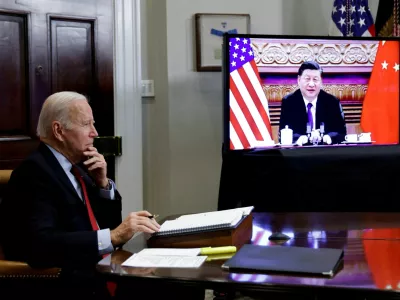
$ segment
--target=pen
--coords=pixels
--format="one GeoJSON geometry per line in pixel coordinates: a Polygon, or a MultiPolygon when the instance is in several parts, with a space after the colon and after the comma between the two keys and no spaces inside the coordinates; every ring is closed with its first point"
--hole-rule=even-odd
{"type": "Polygon", "coordinates": [[[150,219],[154,219],[158,217],[160,215],[151,215],[147,217],[150,219]]]}

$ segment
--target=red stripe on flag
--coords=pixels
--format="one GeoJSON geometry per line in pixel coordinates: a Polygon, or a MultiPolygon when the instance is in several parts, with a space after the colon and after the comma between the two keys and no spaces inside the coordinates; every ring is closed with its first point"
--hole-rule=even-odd
{"type": "Polygon", "coordinates": [[[252,242],[253,245],[259,245],[261,238],[264,236],[265,232],[264,230],[259,230],[261,231],[258,231],[255,237],[252,242]]]}
{"type": "Polygon", "coordinates": [[[230,87],[231,91],[235,98],[238,104],[246,119],[246,120],[250,127],[257,141],[258,140],[263,140],[260,132],[255,122],[255,121],[242,97],[240,92],[232,78],[231,76],[230,78],[230,87]]]}
{"type": "Polygon", "coordinates": [[[230,141],[230,149],[235,149],[233,144],[231,140],[230,141]]]}
{"type": "MultiPolygon", "coordinates": [[[[265,109],[261,102],[260,98],[259,98],[253,85],[248,76],[243,68],[239,68],[238,72],[250,95],[263,121],[263,122],[268,130],[271,138],[272,136],[272,132],[268,114],[265,109]]],[[[249,64],[252,68],[254,73],[257,75],[259,86],[262,90],[260,79],[257,68],[254,61],[253,61],[249,64]]],[[[265,99],[266,101],[266,96],[265,99]]]]}
{"type": "Polygon", "coordinates": [[[244,148],[250,148],[250,144],[238,121],[232,109],[230,109],[230,121],[238,136],[244,148]]]}
{"type": "Polygon", "coordinates": [[[375,30],[375,26],[373,23],[368,29],[368,30],[372,37],[374,37],[376,34],[375,30]]]}
{"type": "MultiPolygon", "coordinates": [[[[268,114],[263,107],[262,111],[265,113],[265,117],[264,118],[264,114],[261,114],[264,121],[264,123],[265,123],[271,138],[272,140],[272,129],[270,121],[268,114]]],[[[257,66],[254,60],[250,62],[250,64],[251,66],[258,79],[261,88],[262,90],[262,85],[261,78],[260,78],[257,66]]],[[[268,100],[265,95],[265,100],[268,101],[268,100]]],[[[264,94],[264,91],[263,92],[264,94]]]]}

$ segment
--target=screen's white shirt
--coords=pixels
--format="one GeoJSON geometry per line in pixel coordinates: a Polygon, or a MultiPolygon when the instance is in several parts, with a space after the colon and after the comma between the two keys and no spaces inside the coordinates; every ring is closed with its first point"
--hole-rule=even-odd
{"type": "MultiPolygon", "coordinates": [[[[316,106],[317,98],[315,98],[315,99],[311,101],[312,105],[311,109],[313,121],[313,128],[311,129],[312,131],[316,129],[316,106]]],[[[309,101],[303,97],[304,103],[305,103],[306,113],[308,110],[307,104],[311,102],[309,101]]]]}

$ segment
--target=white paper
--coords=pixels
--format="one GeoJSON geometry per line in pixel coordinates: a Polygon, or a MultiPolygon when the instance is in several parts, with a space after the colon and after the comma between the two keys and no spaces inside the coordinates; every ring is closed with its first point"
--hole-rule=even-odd
{"type": "Polygon", "coordinates": [[[200,248],[182,248],[184,249],[178,248],[146,248],[142,250],[137,254],[151,256],[157,255],[160,256],[188,256],[192,257],[196,256],[200,254],[200,248]]]}
{"type": "Polygon", "coordinates": [[[213,211],[200,213],[184,215],[181,216],[174,220],[183,220],[188,219],[199,218],[201,219],[205,217],[207,217],[228,218],[228,219],[239,214],[242,216],[245,216],[250,214],[254,208],[254,206],[251,206],[247,207],[243,207],[231,209],[217,211],[213,211]]]}
{"type": "Polygon", "coordinates": [[[138,254],[134,254],[124,262],[121,266],[138,267],[149,267],[164,268],[162,267],[171,268],[197,268],[201,266],[205,260],[206,260],[207,256],[178,256],[150,255],[138,254]]]}
{"type": "Polygon", "coordinates": [[[226,210],[200,213],[187,215],[183,215],[173,220],[168,220],[163,223],[159,231],[160,233],[170,231],[178,231],[183,229],[198,228],[203,228],[212,226],[223,225],[229,225],[234,226],[241,220],[243,216],[246,216],[250,214],[254,207],[250,206],[251,207],[238,208],[226,210]]]}

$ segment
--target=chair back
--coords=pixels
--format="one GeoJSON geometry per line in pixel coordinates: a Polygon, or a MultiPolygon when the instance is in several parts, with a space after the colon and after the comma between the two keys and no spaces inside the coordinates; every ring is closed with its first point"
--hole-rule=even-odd
{"type": "MultiPolygon", "coordinates": [[[[6,260],[3,250],[2,252],[1,238],[0,236],[0,299],[4,300],[13,299],[21,299],[38,298],[44,300],[56,299],[65,294],[65,287],[61,288],[60,274],[62,269],[56,268],[35,269],[30,267],[26,262],[6,260]]],[[[4,195],[12,170],[0,170],[0,210],[1,208],[1,199],[4,195]]]]}
{"type": "Polygon", "coordinates": [[[0,204],[1,202],[2,197],[4,194],[4,192],[11,175],[12,171],[13,170],[0,170],[0,204]]]}
{"type": "MultiPolygon", "coordinates": [[[[1,205],[2,198],[4,195],[5,189],[10,178],[12,171],[13,170],[0,170],[0,203],[1,205]]],[[[1,243],[0,244],[0,260],[4,260],[4,254],[2,250],[1,243]]],[[[0,208],[1,210],[1,206],[0,204],[0,208]]],[[[1,237],[0,240],[1,242],[1,237]]]]}

